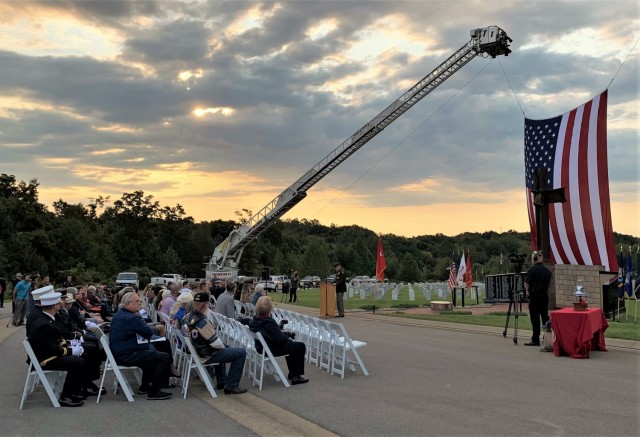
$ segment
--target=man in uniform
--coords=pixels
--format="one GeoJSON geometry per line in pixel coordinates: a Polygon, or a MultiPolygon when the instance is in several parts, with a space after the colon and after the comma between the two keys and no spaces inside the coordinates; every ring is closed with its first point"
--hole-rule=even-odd
{"type": "Polygon", "coordinates": [[[247,389],[240,388],[239,384],[243,371],[247,351],[241,348],[226,347],[216,334],[216,328],[207,318],[210,296],[209,292],[200,292],[194,296],[192,304],[192,311],[184,317],[183,334],[190,337],[200,358],[206,359],[205,364],[218,363],[220,365],[214,366],[218,390],[224,388],[224,394],[241,394],[247,392],[247,389]],[[227,375],[225,363],[230,363],[230,368],[227,375]]]}
{"type": "Polygon", "coordinates": [[[541,251],[534,251],[531,258],[532,265],[527,272],[525,280],[525,290],[530,301],[529,306],[530,317],[533,331],[531,342],[525,343],[525,346],[540,346],[540,339],[541,319],[543,325],[549,320],[548,309],[548,289],[551,277],[551,272],[543,264],[543,255],[541,251]]]}
{"type": "Polygon", "coordinates": [[[72,343],[62,338],[59,331],[54,322],[55,314],[58,310],[61,293],[53,292],[40,297],[42,314],[34,319],[27,334],[29,342],[43,370],[55,370],[66,371],[67,373],[59,402],[61,406],[70,407],[78,407],[83,405],[83,401],[86,397],[81,391],[81,387],[87,380],[85,363],[81,356],[84,352],[83,347],[76,343],[72,343]]]}
{"type": "Polygon", "coordinates": [[[338,262],[334,264],[336,275],[336,301],[338,312],[338,317],[344,317],[344,294],[346,291],[346,275],[340,263],[338,262]]]}

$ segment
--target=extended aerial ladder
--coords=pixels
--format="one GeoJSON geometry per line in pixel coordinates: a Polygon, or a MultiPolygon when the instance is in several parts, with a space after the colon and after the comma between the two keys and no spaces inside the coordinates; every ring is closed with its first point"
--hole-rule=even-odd
{"type": "Polygon", "coordinates": [[[305,198],[309,189],[384,129],[475,57],[482,54],[493,58],[511,53],[509,46],[512,41],[505,31],[495,25],[471,30],[471,39],[453,54],[391,104],[322,159],[247,221],[232,231],[226,239],[215,248],[206,269],[206,274],[208,279],[215,275],[236,278],[238,265],[244,248],[274,222],[305,198]]]}

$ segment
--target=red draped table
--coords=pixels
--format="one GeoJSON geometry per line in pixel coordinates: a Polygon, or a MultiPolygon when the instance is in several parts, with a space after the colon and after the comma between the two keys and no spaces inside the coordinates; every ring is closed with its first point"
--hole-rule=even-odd
{"type": "Polygon", "coordinates": [[[601,309],[597,308],[588,309],[584,311],[576,311],[572,308],[566,308],[550,312],[551,323],[553,331],[553,347],[555,356],[567,355],[573,358],[589,358],[589,352],[592,350],[606,351],[605,338],[605,332],[608,327],[608,324],[601,309]]]}

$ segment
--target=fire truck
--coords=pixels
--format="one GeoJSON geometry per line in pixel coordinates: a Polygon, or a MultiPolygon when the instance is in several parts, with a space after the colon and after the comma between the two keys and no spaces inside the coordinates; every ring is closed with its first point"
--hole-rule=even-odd
{"type": "Polygon", "coordinates": [[[205,269],[207,279],[218,277],[237,278],[238,266],[244,248],[264,231],[269,226],[305,198],[309,189],[398,118],[469,62],[477,56],[494,58],[501,55],[508,56],[511,51],[509,47],[512,40],[499,26],[490,26],[482,28],[471,29],[470,40],[461,47],[376,116],[361,127],[250,218],[247,222],[232,230],[228,237],[216,247],[205,269]]]}

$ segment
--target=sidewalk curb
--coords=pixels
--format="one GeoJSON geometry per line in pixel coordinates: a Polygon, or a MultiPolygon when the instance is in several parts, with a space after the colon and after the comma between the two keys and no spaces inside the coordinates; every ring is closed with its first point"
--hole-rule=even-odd
{"type": "MultiPolygon", "coordinates": [[[[504,328],[487,326],[426,320],[398,317],[391,313],[384,313],[374,314],[370,312],[360,311],[346,311],[347,317],[355,317],[399,325],[434,328],[462,332],[478,333],[482,334],[502,336],[504,328]]],[[[606,342],[607,348],[614,348],[640,351],[640,341],[606,338],[606,342]]],[[[318,309],[283,303],[276,303],[276,306],[310,315],[317,316],[318,309]]],[[[518,338],[527,339],[532,336],[532,331],[521,329],[518,333],[518,338]]],[[[513,334],[513,326],[510,326],[507,334],[507,338],[511,338],[513,334]]]]}

